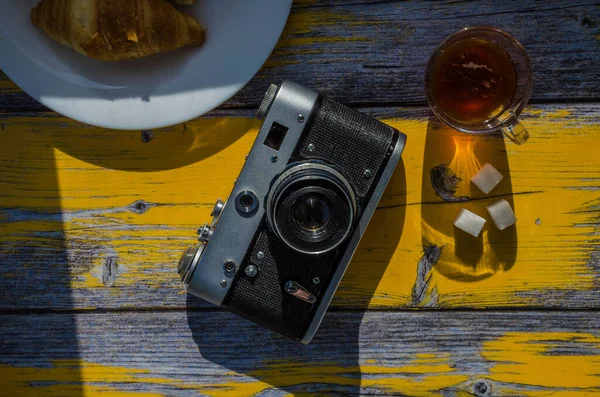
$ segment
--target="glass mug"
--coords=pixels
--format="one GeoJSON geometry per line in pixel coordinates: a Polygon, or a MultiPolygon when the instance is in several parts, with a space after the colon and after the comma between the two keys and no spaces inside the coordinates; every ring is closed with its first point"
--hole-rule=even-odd
{"type": "Polygon", "coordinates": [[[528,132],[517,119],[530,98],[533,80],[530,61],[525,49],[514,37],[499,29],[491,27],[477,26],[463,29],[447,37],[435,50],[428,63],[425,76],[427,101],[437,117],[453,128],[463,132],[475,134],[492,132],[500,130],[515,143],[520,145],[526,142],[529,136],[528,132]]]}

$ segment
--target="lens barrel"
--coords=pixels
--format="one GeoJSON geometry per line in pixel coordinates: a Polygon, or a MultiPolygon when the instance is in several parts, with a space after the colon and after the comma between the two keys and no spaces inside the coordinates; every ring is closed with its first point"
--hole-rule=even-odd
{"type": "Polygon", "coordinates": [[[280,175],[274,183],[267,199],[267,218],[271,228],[279,238],[291,248],[299,252],[307,254],[320,254],[333,250],[343,242],[349,235],[356,215],[356,200],[352,187],[343,175],[332,167],[320,162],[306,162],[293,165],[280,175]]]}

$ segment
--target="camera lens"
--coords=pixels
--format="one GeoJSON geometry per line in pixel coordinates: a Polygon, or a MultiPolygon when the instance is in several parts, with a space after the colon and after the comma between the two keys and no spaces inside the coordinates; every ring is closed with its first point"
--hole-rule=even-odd
{"type": "Polygon", "coordinates": [[[330,206],[326,197],[320,194],[312,193],[300,198],[294,205],[294,209],[292,211],[293,220],[303,229],[308,232],[317,233],[322,230],[329,222],[331,213],[330,206]]]}
{"type": "Polygon", "coordinates": [[[267,200],[267,217],[271,228],[280,239],[293,249],[299,252],[309,254],[319,254],[327,252],[335,248],[344,241],[351,231],[356,209],[356,202],[351,186],[341,173],[331,167],[319,162],[306,162],[294,165],[277,178],[273,184],[267,200]]]}

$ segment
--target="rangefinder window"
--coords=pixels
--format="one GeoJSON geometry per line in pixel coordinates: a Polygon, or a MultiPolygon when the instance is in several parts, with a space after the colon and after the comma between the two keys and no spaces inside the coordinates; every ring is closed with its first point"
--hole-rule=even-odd
{"type": "Polygon", "coordinates": [[[288,128],[276,122],[274,122],[271,127],[269,132],[264,142],[265,145],[274,149],[279,150],[288,130],[288,128]]]}

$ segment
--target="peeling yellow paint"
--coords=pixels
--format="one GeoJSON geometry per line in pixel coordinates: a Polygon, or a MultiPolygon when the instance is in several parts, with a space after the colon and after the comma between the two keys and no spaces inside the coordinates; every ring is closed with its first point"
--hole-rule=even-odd
{"type": "Polygon", "coordinates": [[[336,25],[342,22],[350,22],[355,18],[349,13],[335,13],[312,10],[297,9],[296,12],[292,13],[289,18],[283,36],[284,39],[291,35],[297,35],[313,33],[313,32],[321,27],[326,26],[336,25]]]}
{"type": "Polygon", "coordinates": [[[357,26],[364,23],[370,23],[365,21],[354,21],[355,17],[348,13],[340,14],[320,11],[312,9],[308,10],[297,8],[290,16],[284,32],[271,56],[264,66],[269,67],[283,67],[300,63],[298,57],[304,55],[321,54],[325,51],[321,48],[315,49],[314,44],[331,44],[332,46],[339,47],[340,43],[353,42],[373,42],[373,38],[356,36],[356,34],[350,34],[346,36],[324,36],[321,28],[325,26],[336,25],[343,23],[350,24],[350,26],[357,26]]]}
{"type": "Polygon", "coordinates": [[[300,63],[300,61],[299,60],[287,59],[279,59],[281,60],[275,59],[269,59],[269,60],[265,62],[264,67],[268,68],[281,67],[292,65],[300,63]]]}
{"type": "Polygon", "coordinates": [[[21,89],[14,83],[9,79],[0,79],[0,92],[5,93],[16,93],[21,92],[21,89]]]}
{"type": "Polygon", "coordinates": [[[374,39],[366,37],[354,37],[332,36],[327,37],[305,37],[289,38],[285,38],[280,41],[279,47],[283,48],[288,47],[306,46],[313,45],[316,43],[329,43],[352,42],[365,42],[374,41],[374,39]]]}
{"type": "Polygon", "coordinates": [[[371,26],[388,24],[390,22],[386,21],[374,21],[368,20],[370,21],[358,21],[350,22],[349,25],[352,26],[360,26],[367,25],[371,26]]]}
{"type": "Polygon", "coordinates": [[[524,392],[520,390],[518,390],[507,388],[504,395],[509,396],[516,396],[516,395],[532,397],[546,397],[550,396],[555,397],[573,397],[592,396],[596,396],[600,395],[600,390],[586,390],[582,391],[566,390],[557,390],[553,389],[550,391],[546,390],[542,390],[528,391],[524,392]]]}
{"type": "MultiPolygon", "coordinates": [[[[0,364],[0,377],[3,381],[3,393],[25,397],[33,396],[54,397],[76,396],[85,397],[109,396],[128,397],[155,397],[164,395],[156,391],[139,391],[150,385],[156,390],[187,390],[214,397],[247,396],[255,395],[274,387],[284,389],[305,384],[319,384],[325,390],[332,386],[346,386],[372,389],[409,396],[437,396],[442,390],[450,388],[460,395],[468,393],[477,374],[465,374],[455,368],[452,356],[443,352],[436,353],[418,353],[404,365],[394,367],[378,364],[376,359],[368,359],[358,366],[341,366],[335,362],[307,362],[284,359],[256,364],[256,370],[243,374],[234,372],[224,373],[211,384],[200,384],[171,377],[157,376],[149,369],[107,365],[81,360],[56,360],[48,366],[34,367],[16,367],[0,364]]],[[[563,332],[545,332],[533,333],[509,332],[493,340],[482,342],[481,357],[489,364],[489,370],[481,376],[491,382],[501,382],[494,389],[497,395],[543,396],[548,394],[565,396],[586,395],[599,392],[600,383],[600,337],[591,334],[563,332]],[[524,388],[520,385],[539,386],[545,390],[524,388]],[[590,352],[584,356],[579,351],[590,352]]]]}
{"type": "Polygon", "coordinates": [[[571,115],[571,112],[567,109],[559,109],[554,111],[545,113],[544,116],[544,120],[547,121],[551,119],[559,119],[567,117],[571,115]]]}
{"type": "MultiPolygon", "coordinates": [[[[489,378],[496,381],[537,386],[577,389],[600,388],[600,341],[600,337],[591,334],[551,332],[531,333],[510,332],[496,340],[484,342],[482,350],[482,355],[491,365],[489,378]],[[551,351],[566,345],[574,349],[573,354],[555,352],[551,351]],[[590,354],[584,356],[575,349],[579,348],[590,354]]],[[[524,392],[523,394],[535,396],[541,394],[524,392]]]]}
{"type": "Polygon", "coordinates": [[[309,383],[317,383],[325,385],[376,387],[391,392],[400,392],[408,396],[433,396],[437,390],[459,383],[467,379],[465,375],[449,375],[455,370],[446,363],[429,365],[409,365],[401,367],[391,367],[372,365],[365,365],[353,367],[342,367],[334,363],[309,363],[282,361],[267,363],[264,368],[249,373],[250,379],[232,372],[221,378],[226,381],[209,384],[192,384],[175,379],[154,376],[150,370],[144,369],[105,365],[78,360],[57,360],[49,367],[14,367],[0,364],[0,378],[4,380],[3,391],[15,396],[42,396],[47,397],[70,396],[94,397],[104,395],[123,397],[148,397],[161,396],[162,393],[133,391],[137,388],[130,385],[148,384],[173,388],[194,390],[199,393],[216,397],[239,396],[251,396],[275,386],[282,388],[309,383]]]}
{"type": "Polygon", "coordinates": [[[524,109],[523,115],[534,116],[538,116],[544,113],[544,110],[531,107],[524,109]]]}
{"type": "Polygon", "coordinates": [[[129,383],[133,382],[165,383],[155,378],[143,378],[151,371],[145,370],[107,366],[75,360],[58,360],[53,362],[53,367],[16,367],[5,365],[0,365],[0,379],[2,379],[2,394],[9,396],[63,397],[68,396],[93,397],[101,396],[122,397],[158,397],[163,395],[159,393],[140,392],[121,390],[114,386],[105,386],[109,384],[129,383]]]}
{"type": "MultiPolygon", "coordinates": [[[[568,108],[527,119],[531,140],[522,147],[491,137],[472,137],[443,128],[425,119],[389,119],[384,121],[408,134],[409,140],[403,156],[405,175],[396,175],[382,201],[373,219],[371,230],[365,236],[335,298],[333,305],[383,307],[401,307],[411,304],[411,293],[424,240],[444,246],[442,265],[433,270],[430,286],[439,292],[438,305],[445,307],[531,306],[540,291],[593,290],[596,275],[588,267],[589,254],[599,245],[589,237],[594,233],[593,213],[585,210],[599,200],[593,189],[599,177],[595,148],[600,146],[600,122],[572,115],[568,108]],[[429,167],[441,163],[451,164],[462,179],[457,194],[469,194],[480,199],[466,204],[487,218],[485,206],[492,202],[467,182],[475,169],[487,161],[500,168],[509,185],[499,185],[497,192],[510,185],[517,218],[514,265],[505,258],[507,250],[492,246],[493,225],[488,218],[481,261],[471,269],[454,254],[454,218],[462,203],[440,203],[427,181],[429,167]],[[437,224],[428,218],[435,214],[437,224]]],[[[195,227],[208,217],[216,197],[226,198],[255,138],[260,123],[249,119],[200,119],[169,128],[154,131],[154,140],[143,144],[139,132],[111,131],[82,125],[63,118],[6,117],[3,122],[10,137],[0,149],[4,164],[19,164],[18,178],[11,168],[0,168],[7,177],[0,180],[1,206],[62,213],[62,220],[23,219],[0,223],[2,241],[47,246],[52,241],[41,237],[32,242],[26,236],[41,231],[61,231],[69,249],[85,250],[86,268],[76,268],[71,278],[72,289],[107,288],[101,283],[103,249],[113,249],[121,266],[113,294],[119,294],[119,289],[138,284],[158,289],[179,284],[176,272],[164,272],[165,264],[176,264],[182,249],[193,242],[195,227]],[[141,199],[156,205],[137,215],[127,207],[141,199]]],[[[507,229],[505,247],[515,243],[507,229]]]]}
{"type": "MultiPolygon", "coordinates": [[[[533,108],[527,108],[523,113],[524,116],[542,116],[544,122],[555,121],[561,121],[560,119],[571,116],[572,114],[570,110],[566,109],[557,109],[552,111],[548,111],[543,109],[538,109],[531,107],[533,108]]],[[[527,125],[527,122],[523,123],[527,125]]]]}

